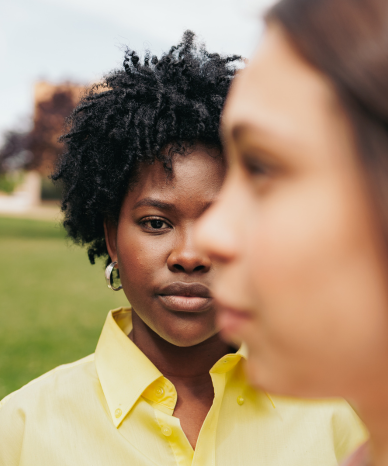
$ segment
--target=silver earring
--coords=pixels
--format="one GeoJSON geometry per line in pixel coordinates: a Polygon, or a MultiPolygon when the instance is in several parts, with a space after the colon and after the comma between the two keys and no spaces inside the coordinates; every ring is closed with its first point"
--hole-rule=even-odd
{"type": "Polygon", "coordinates": [[[105,272],[105,278],[107,282],[108,288],[112,289],[114,291],[118,291],[122,289],[122,285],[121,284],[117,287],[114,287],[112,283],[112,279],[111,275],[114,268],[117,263],[118,262],[112,262],[106,267],[105,272]]]}

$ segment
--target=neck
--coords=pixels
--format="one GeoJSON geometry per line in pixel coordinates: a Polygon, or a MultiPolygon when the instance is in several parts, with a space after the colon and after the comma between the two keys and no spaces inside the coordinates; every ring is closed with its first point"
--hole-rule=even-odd
{"type": "Polygon", "coordinates": [[[218,334],[196,345],[188,347],[179,347],[170,343],[162,338],[152,330],[140,319],[136,313],[132,309],[132,315],[133,329],[130,335],[131,339],[136,345],[150,360],[160,371],[166,377],[172,379],[183,379],[190,383],[190,381],[202,377],[209,377],[209,372],[211,368],[220,358],[234,350],[221,340],[218,334]]]}

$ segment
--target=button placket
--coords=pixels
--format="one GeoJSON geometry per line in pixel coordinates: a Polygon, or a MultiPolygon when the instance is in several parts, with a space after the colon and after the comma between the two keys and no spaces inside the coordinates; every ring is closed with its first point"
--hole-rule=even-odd
{"type": "Polygon", "coordinates": [[[174,417],[171,415],[167,415],[155,409],[155,416],[160,428],[160,436],[164,438],[166,442],[168,442],[173,452],[176,459],[176,464],[180,466],[192,466],[192,463],[194,452],[181,427],[179,419],[174,417]]]}

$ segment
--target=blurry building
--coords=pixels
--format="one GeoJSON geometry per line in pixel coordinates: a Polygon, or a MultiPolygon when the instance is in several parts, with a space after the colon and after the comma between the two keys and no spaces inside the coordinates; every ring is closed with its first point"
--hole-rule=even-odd
{"type": "Polygon", "coordinates": [[[58,140],[65,130],[65,120],[76,106],[86,87],[72,83],[54,84],[42,81],[35,84],[34,93],[34,106],[32,126],[31,131],[23,133],[11,131],[6,135],[4,144],[0,151],[0,192],[4,192],[0,199],[0,211],[21,212],[40,203],[41,199],[54,199],[59,197],[59,187],[54,186],[48,176],[52,173],[58,157],[63,149],[62,145],[58,140]],[[15,179],[16,186],[12,194],[5,195],[5,187],[10,186],[15,179]]]}
{"type": "Polygon", "coordinates": [[[81,96],[85,91],[85,87],[71,83],[53,84],[43,81],[35,84],[34,97],[34,105],[33,128],[30,135],[30,150],[32,153],[32,160],[28,163],[28,168],[36,170],[43,175],[47,175],[51,173],[57,159],[58,155],[62,150],[62,146],[57,140],[64,131],[65,118],[68,117],[79,101],[81,96]]]}

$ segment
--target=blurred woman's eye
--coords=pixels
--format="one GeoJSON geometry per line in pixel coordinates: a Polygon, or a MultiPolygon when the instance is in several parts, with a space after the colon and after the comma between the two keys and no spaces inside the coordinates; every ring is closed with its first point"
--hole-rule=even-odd
{"type": "Polygon", "coordinates": [[[247,154],[243,154],[241,158],[243,166],[247,173],[254,176],[258,176],[269,175],[271,171],[269,166],[257,157],[253,155],[247,154]]]}
{"type": "Polygon", "coordinates": [[[165,221],[159,218],[148,218],[150,219],[145,219],[141,221],[141,225],[146,229],[151,231],[171,229],[171,226],[165,221]]]}

